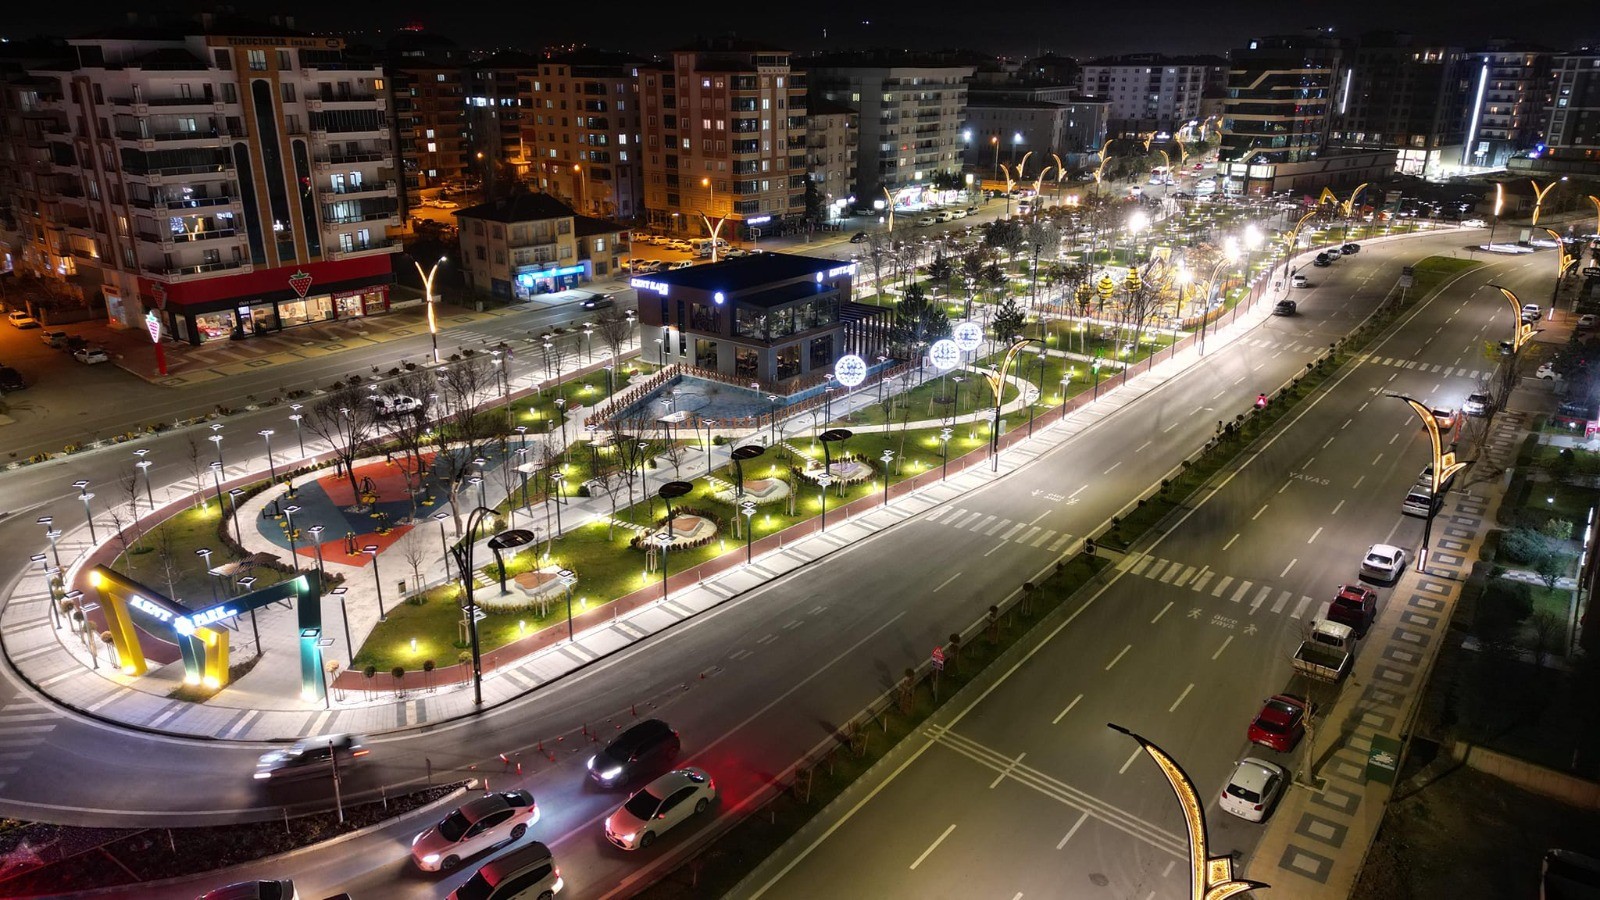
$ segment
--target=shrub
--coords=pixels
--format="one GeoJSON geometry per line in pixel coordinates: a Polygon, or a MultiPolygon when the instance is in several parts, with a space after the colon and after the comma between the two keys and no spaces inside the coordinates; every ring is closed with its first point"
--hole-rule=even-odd
{"type": "Polygon", "coordinates": [[[1505,534],[1500,543],[1500,551],[1506,560],[1516,565],[1536,565],[1540,559],[1549,553],[1548,540],[1540,531],[1528,524],[1519,524],[1505,534]]]}
{"type": "Polygon", "coordinates": [[[1477,603],[1472,632],[1482,640],[1489,641],[1496,640],[1507,633],[1531,614],[1533,609],[1531,585],[1502,578],[1487,583],[1477,603]]]}

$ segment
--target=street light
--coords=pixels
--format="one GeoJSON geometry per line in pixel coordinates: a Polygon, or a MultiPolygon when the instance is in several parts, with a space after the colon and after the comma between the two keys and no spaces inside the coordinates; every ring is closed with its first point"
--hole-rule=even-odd
{"type": "Polygon", "coordinates": [[[1004,356],[1001,365],[993,372],[983,373],[991,389],[994,400],[993,422],[990,435],[991,472],[998,472],[999,434],[1001,424],[1000,417],[1005,379],[1005,375],[1018,353],[1029,343],[1039,343],[1036,339],[1018,338],[1013,343],[1004,356]]]}
{"type": "Polygon", "coordinates": [[[379,622],[386,621],[386,611],[383,605],[383,597],[377,560],[379,549],[378,545],[370,544],[365,546],[361,549],[372,558],[375,583],[377,590],[377,598],[380,611],[379,622]]]}
{"type": "Polygon", "coordinates": [[[274,433],[274,429],[263,429],[258,432],[264,439],[269,465],[269,485],[275,484],[276,480],[275,464],[273,458],[270,438],[274,433]]]}
{"type": "Polygon", "coordinates": [[[53,516],[45,515],[37,518],[37,523],[44,526],[47,539],[50,541],[53,556],[58,569],[62,568],[57,545],[57,539],[61,536],[62,532],[53,528],[53,516]]]}
{"type": "Polygon", "coordinates": [[[292,566],[298,573],[299,569],[293,515],[302,509],[294,503],[282,508],[287,520],[287,534],[290,546],[292,566]]]}
{"type": "Polygon", "coordinates": [[[150,451],[147,447],[133,451],[140,461],[135,464],[145,475],[147,498],[152,513],[155,509],[149,471],[152,465],[146,458],[150,451]]]}
{"type": "Polygon", "coordinates": [[[292,415],[288,418],[295,423],[295,426],[300,455],[303,459],[305,452],[302,428],[301,424],[303,417],[298,411],[304,407],[300,404],[291,404],[292,415]]]}
{"type": "Polygon", "coordinates": [[[746,517],[747,565],[753,563],[753,517],[758,506],[752,501],[745,501],[740,504],[740,512],[746,517]]]}
{"type": "Polygon", "coordinates": [[[219,508],[219,516],[226,514],[222,498],[222,489],[220,485],[220,475],[223,465],[219,462],[213,462],[209,464],[209,468],[213,476],[216,500],[219,508]]]}
{"type": "Polygon", "coordinates": [[[439,523],[441,539],[441,546],[447,560],[449,556],[449,548],[446,535],[445,523],[450,517],[449,513],[441,511],[435,513],[432,517],[439,523]]]}
{"type": "Polygon", "coordinates": [[[347,644],[347,655],[352,666],[354,661],[353,644],[349,624],[348,613],[345,596],[349,588],[345,586],[334,587],[328,592],[339,601],[341,608],[341,616],[347,644]]]}
{"type": "Polygon", "coordinates": [[[953,432],[951,427],[942,427],[939,433],[939,438],[941,442],[942,471],[941,480],[947,478],[948,472],[948,442],[951,437],[953,432]]]}
{"type": "Polygon", "coordinates": [[[1199,352],[1200,357],[1204,355],[1206,336],[1212,302],[1212,295],[1216,288],[1217,278],[1223,266],[1231,264],[1237,261],[1239,257],[1239,245],[1236,239],[1230,237],[1225,241],[1223,256],[1214,266],[1207,283],[1204,305],[1202,312],[1202,324],[1200,333],[1199,352]]]}
{"type": "Polygon", "coordinates": [[[880,459],[883,465],[882,475],[883,487],[883,504],[886,508],[889,503],[889,493],[890,465],[895,455],[894,451],[886,448],[882,453],[880,459]]]}
{"type": "Polygon", "coordinates": [[[1466,467],[1467,463],[1457,462],[1453,451],[1445,451],[1437,421],[1428,406],[1408,396],[1395,393],[1386,393],[1386,396],[1404,401],[1422,420],[1430,438],[1431,464],[1430,504],[1425,520],[1425,526],[1422,550],[1418,556],[1418,572],[1426,574],[1427,557],[1431,543],[1431,529],[1438,503],[1438,499],[1442,486],[1458,472],[1466,467]]]}
{"type": "Polygon", "coordinates": [[[668,549],[675,539],[673,533],[673,513],[670,500],[685,496],[693,490],[692,483],[681,481],[670,481],[661,485],[657,492],[666,509],[666,531],[657,532],[653,537],[661,552],[662,590],[662,601],[668,600],[668,549]]]}
{"type": "Polygon", "coordinates": [[[209,548],[203,547],[195,550],[195,553],[203,558],[204,564],[208,573],[208,579],[214,603],[219,601],[216,588],[216,579],[215,575],[210,564],[210,558],[213,551],[209,548]]]}
{"type": "Polygon", "coordinates": [[[308,531],[313,537],[319,579],[325,577],[323,557],[321,547],[322,543],[320,538],[325,528],[321,523],[310,527],[308,531]]]}
{"type": "Polygon", "coordinates": [[[821,501],[822,505],[820,530],[825,532],[826,526],[827,498],[827,489],[834,479],[831,473],[831,443],[841,442],[853,436],[853,432],[846,429],[829,429],[818,436],[823,446],[825,461],[823,471],[816,479],[821,489],[821,501]]]}
{"type": "Polygon", "coordinates": [[[438,331],[435,310],[437,299],[432,287],[435,276],[440,265],[446,263],[447,257],[441,256],[428,271],[424,272],[419,262],[413,260],[414,265],[422,278],[425,290],[425,303],[427,308],[428,324],[432,346],[432,356],[435,364],[440,363],[440,357],[437,340],[438,331]]]}
{"type": "MultiPolygon", "coordinates": [[[[232,505],[236,542],[242,547],[242,533],[238,513],[240,497],[245,493],[243,489],[237,488],[228,490],[228,496],[232,505]]],[[[222,505],[219,497],[219,515],[222,511],[222,505]]]]}
{"type": "Polygon", "coordinates": [[[556,529],[555,538],[560,538],[563,532],[563,528],[561,520],[561,508],[563,501],[561,487],[565,477],[561,471],[557,470],[551,473],[550,478],[553,484],[556,502],[556,529]]]}
{"type": "Polygon", "coordinates": [[[1510,304],[1513,310],[1514,332],[1512,343],[1512,356],[1516,357],[1522,347],[1536,334],[1542,329],[1536,329],[1522,318],[1522,309],[1523,305],[1517,295],[1509,289],[1498,284],[1490,283],[1487,285],[1500,291],[1510,304]]]}
{"type": "Polygon", "coordinates": [[[72,485],[80,490],[80,497],[84,506],[86,518],[90,531],[92,544],[98,543],[90,506],[90,501],[96,495],[86,490],[89,484],[88,480],[79,480],[72,485]]]}

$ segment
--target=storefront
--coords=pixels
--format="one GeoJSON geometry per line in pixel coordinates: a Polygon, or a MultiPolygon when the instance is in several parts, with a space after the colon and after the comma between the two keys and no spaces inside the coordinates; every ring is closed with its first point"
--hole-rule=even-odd
{"type": "Polygon", "coordinates": [[[387,255],[335,262],[315,263],[218,278],[166,283],[140,278],[140,291],[146,307],[160,310],[168,334],[174,339],[194,344],[271,334],[292,327],[379,314],[389,310],[393,277],[387,255]]]}
{"type": "Polygon", "coordinates": [[[554,267],[521,267],[513,273],[514,294],[517,299],[527,299],[535,295],[552,293],[575,288],[582,282],[590,280],[588,269],[589,263],[586,261],[577,265],[554,267]]]}

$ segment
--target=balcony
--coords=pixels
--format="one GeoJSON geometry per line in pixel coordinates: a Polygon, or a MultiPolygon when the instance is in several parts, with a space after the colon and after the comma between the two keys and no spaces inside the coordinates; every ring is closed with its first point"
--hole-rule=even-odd
{"type": "Polygon", "coordinates": [[[324,218],[323,225],[325,230],[334,228],[338,226],[357,224],[394,218],[396,221],[390,224],[398,225],[398,212],[390,210],[391,211],[379,211],[339,217],[332,217],[324,218]]]}
{"type": "Polygon", "coordinates": [[[326,254],[332,261],[392,252],[399,248],[399,243],[385,238],[361,242],[357,242],[347,246],[343,245],[337,245],[326,254]]]}
{"type": "Polygon", "coordinates": [[[141,264],[141,270],[149,275],[171,279],[206,275],[218,272],[233,270],[251,271],[254,267],[243,260],[236,261],[221,261],[180,266],[167,266],[151,264],[141,264]]]}
{"type": "Polygon", "coordinates": [[[335,195],[355,197],[364,196],[380,196],[397,197],[397,191],[396,182],[390,181],[381,181],[364,182],[357,184],[343,184],[332,187],[327,192],[335,195]]]}

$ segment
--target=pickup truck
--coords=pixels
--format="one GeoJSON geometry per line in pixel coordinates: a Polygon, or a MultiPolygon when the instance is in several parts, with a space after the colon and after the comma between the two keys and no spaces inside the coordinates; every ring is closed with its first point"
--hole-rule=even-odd
{"type": "Polygon", "coordinates": [[[1294,669],[1312,680],[1336,683],[1342,679],[1351,667],[1355,638],[1350,626],[1320,619],[1311,625],[1306,638],[1295,652],[1292,661],[1294,669]]]}

